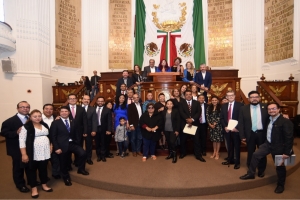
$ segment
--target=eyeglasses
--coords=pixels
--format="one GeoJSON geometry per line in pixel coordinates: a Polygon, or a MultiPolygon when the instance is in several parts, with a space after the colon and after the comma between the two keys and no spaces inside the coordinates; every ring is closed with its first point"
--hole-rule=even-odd
{"type": "Polygon", "coordinates": [[[228,97],[234,97],[236,95],[225,95],[228,97]]]}
{"type": "Polygon", "coordinates": [[[272,108],[268,108],[268,112],[269,111],[273,110],[274,111],[278,109],[275,107],[272,108]]]}
{"type": "Polygon", "coordinates": [[[21,106],[21,107],[18,108],[25,109],[30,109],[30,107],[21,106]]]}
{"type": "Polygon", "coordinates": [[[257,96],[254,96],[252,97],[248,97],[251,99],[255,99],[256,97],[256,99],[261,97],[257,96]]]}
{"type": "Polygon", "coordinates": [[[154,107],[148,107],[148,109],[154,109],[154,107]]]}
{"type": "Polygon", "coordinates": [[[78,98],[69,98],[69,100],[76,100],[78,98]]]}

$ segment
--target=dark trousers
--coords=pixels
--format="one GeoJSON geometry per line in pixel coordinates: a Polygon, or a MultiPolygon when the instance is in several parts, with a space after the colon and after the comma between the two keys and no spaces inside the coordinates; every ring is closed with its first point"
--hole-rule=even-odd
{"type": "Polygon", "coordinates": [[[191,138],[193,138],[194,148],[194,154],[196,157],[197,158],[202,156],[201,144],[201,140],[200,138],[201,134],[201,130],[198,128],[195,135],[191,138]]]}
{"type": "Polygon", "coordinates": [[[125,153],[127,150],[127,146],[128,142],[126,141],[122,141],[124,142],[117,142],[120,156],[123,152],[125,153]]]}
{"type": "MultiPolygon", "coordinates": [[[[265,158],[268,154],[272,153],[271,144],[270,143],[266,141],[266,142],[259,146],[259,149],[253,153],[249,169],[248,173],[255,176],[256,168],[259,164],[261,159],[265,158]]],[[[286,167],[284,166],[276,166],[276,170],[278,179],[277,181],[277,185],[284,186],[286,177],[286,167]]],[[[273,154],[272,155],[274,161],[274,159],[275,155],[273,154]]]]}
{"type": "Polygon", "coordinates": [[[108,156],[110,153],[110,145],[112,138],[112,134],[108,134],[110,135],[106,135],[105,138],[105,143],[106,147],[105,156],[108,156]]]}
{"type": "Polygon", "coordinates": [[[170,132],[172,131],[164,131],[164,135],[165,134],[168,145],[169,152],[170,151],[176,151],[176,143],[177,137],[175,133],[173,132],[175,131],[170,132]]]}
{"type": "Polygon", "coordinates": [[[96,147],[96,151],[97,157],[106,156],[109,151],[109,142],[111,139],[111,133],[110,135],[106,135],[106,130],[102,130],[101,127],[102,126],[98,126],[96,135],[95,139],[96,147]]]}
{"type": "Polygon", "coordinates": [[[180,154],[183,155],[187,155],[187,147],[186,143],[188,138],[191,137],[194,141],[194,136],[192,135],[181,132],[179,136],[180,136],[180,154]]]}
{"type": "Polygon", "coordinates": [[[228,158],[227,160],[230,162],[237,164],[240,164],[240,148],[241,142],[240,137],[238,132],[233,132],[229,131],[228,133],[224,131],[224,136],[227,144],[228,158]],[[235,161],[234,159],[235,157],[235,161]]]}
{"type": "Polygon", "coordinates": [[[46,184],[48,180],[47,171],[48,160],[43,160],[45,161],[32,161],[32,165],[31,168],[28,168],[28,182],[31,187],[32,188],[37,186],[37,171],[38,171],[40,182],[41,180],[41,184],[46,184]]]}
{"type": "Polygon", "coordinates": [[[59,154],[59,158],[61,171],[64,181],[66,179],[70,179],[69,173],[68,172],[68,168],[70,159],[70,154],[73,153],[74,153],[77,159],[78,169],[78,171],[85,170],[86,157],[86,153],[80,145],[73,143],[75,142],[70,142],[69,144],[68,151],[61,154],[59,154]]]}
{"type": "Polygon", "coordinates": [[[85,141],[85,147],[87,158],[87,160],[90,160],[92,157],[92,146],[93,136],[91,134],[87,134],[87,136],[83,138],[83,144],[85,141]]]}
{"type": "MultiPolygon", "coordinates": [[[[266,134],[262,131],[257,131],[255,132],[251,131],[251,135],[249,141],[247,141],[247,153],[248,151],[247,160],[247,166],[249,167],[251,162],[252,156],[256,149],[257,147],[258,149],[260,145],[264,143],[266,138],[266,134]]],[[[267,163],[267,160],[265,156],[264,158],[260,159],[260,161],[257,167],[258,168],[258,172],[261,173],[265,171],[267,163]]]]}
{"type": "Polygon", "coordinates": [[[208,125],[207,123],[203,123],[204,124],[200,124],[198,127],[200,140],[201,152],[202,153],[206,152],[206,147],[207,137],[208,125]]]}
{"type": "Polygon", "coordinates": [[[13,179],[16,186],[18,188],[22,187],[26,185],[24,177],[24,171],[26,174],[28,180],[28,172],[27,168],[21,168],[21,155],[14,155],[16,156],[11,156],[12,158],[12,164],[13,168],[12,169],[13,179]]]}
{"type": "Polygon", "coordinates": [[[51,155],[51,159],[50,159],[52,167],[52,175],[55,176],[60,175],[60,168],[59,155],[57,154],[53,151],[51,155]]]}
{"type": "Polygon", "coordinates": [[[150,150],[150,155],[153,156],[151,155],[155,155],[155,153],[156,141],[145,139],[147,138],[143,138],[143,157],[147,157],[149,153],[150,150]]]}

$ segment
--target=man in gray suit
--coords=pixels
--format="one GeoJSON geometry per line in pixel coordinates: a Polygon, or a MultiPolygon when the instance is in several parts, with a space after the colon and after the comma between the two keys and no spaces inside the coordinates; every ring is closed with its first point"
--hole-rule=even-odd
{"type": "Polygon", "coordinates": [[[85,145],[86,149],[87,160],[86,162],[90,165],[94,164],[93,163],[91,159],[92,155],[92,141],[94,136],[96,135],[98,122],[97,119],[96,108],[91,106],[89,106],[90,101],[90,97],[88,95],[84,95],[82,100],[84,109],[85,109],[87,116],[87,133],[85,134],[83,134],[84,139],[83,142],[85,141],[85,145]]]}
{"type": "Polygon", "coordinates": [[[148,74],[150,73],[154,73],[157,72],[157,67],[155,65],[155,61],[154,59],[150,59],[149,62],[149,66],[145,66],[143,72],[143,77],[144,81],[148,81],[146,82],[152,81],[152,80],[148,78],[148,74]]]}

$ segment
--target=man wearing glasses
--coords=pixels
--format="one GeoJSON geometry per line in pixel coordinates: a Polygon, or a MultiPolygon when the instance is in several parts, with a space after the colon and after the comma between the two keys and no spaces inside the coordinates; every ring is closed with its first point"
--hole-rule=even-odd
{"type": "MultiPolygon", "coordinates": [[[[251,162],[252,156],[255,151],[259,146],[265,142],[268,123],[268,119],[269,117],[266,104],[260,102],[260,96],[258,91],[252,91],[248,93],[248,97],[250,104],[242,107],[240,109],[238,124],[238,129],[240,134],[240,138],[243,143],[247,143],[247,167],[249,167],[251,162]]],[[[264,172],[266,168],[267,161],[266,157],[263,157],[257,166],[258,170],[258,176],[262,178],[265,175],[264,172]]]]}
{"type": "Polygon", "coordinates": [[[143,75],[143,79],[144,77],[145,81],[149,81],[147,82],[151,81],[151,80],[147,78],[147,77],[149,73],[153,73],[157,72],[158,68],[158,67],[155,66],[155,61],[154,59],[150,59],[149,62],[149,66],[145,66],[144,68],[143,75]]]}
{"type": "MultiPolygon", "coordinates": [[[[259,163],[260,159],[271,153],[274,161],[275,155],[282,155],[283,160],[288,158],[292,154],[293,140],[293,125],[291,121],[283,117],[280,113],[280,106],[276,103],[269,103],[267,109],[270,116],[268,121],[267,130],[267,134],[265,142],[263,143],[257,151],[253,153],[251,161],[248,172],[243,176],[239,178],[243,180],[251,179],[255,179],[255,172],[256,168],[259,163]]],[[[277,182],[277,186],[274,192],[277,193],[282,193],[284,190],[285,181],[286,177],[286,168],[283,164],[279,166],[276,166],[276,170],[278,179],[277,182]]]]}
{"type": "Polygon", "coordinates": [[[25,124],[28,119],[28,115],[30,111],[30,106],[26,101],[22,101],[17,104],[17,109],[18,113],[12,117],[6,120],[2,123],[1,134],[3,136],[6,138],[6,142],[7,154],[8,155],[12,157],[13,169],[13,179],[16,186],[19,190],[19,191],[24,193],[30,191],[26,186],[26,184],[24,178],[24,168],[21,168],[21,155],[19,143],[19,134],[21,130],[21,127],[25,124]]]}

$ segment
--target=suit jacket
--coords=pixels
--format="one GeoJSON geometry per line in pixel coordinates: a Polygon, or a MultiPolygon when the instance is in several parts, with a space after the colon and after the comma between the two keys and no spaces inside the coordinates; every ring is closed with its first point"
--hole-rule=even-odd
{"type": "MultiPolygon", "coordinates": [[[[139,118],[138,111],[135,104],[136,103],[132,103],[128,105],[127,114],[128,112],[128,119],[129,125],[133,125],[135,129],[139,124],[139,118]]],[[[142,104],[139,104],[141,108],[141,111],[143,111],[142,106],[142,104]]]]}
{"type": "MultiPolygon", "coordinates": [[[[112,114],[110,109],[105,106],[104,106],[101,113],[101,129],[102,133],[103,131],[107,132],[106,131],[112,132],[112,114]]],[[[98,114],[97,116],[97,126],[98,124],[98,114]]]]}
{"type": "Polygon", "coordinates": [[[134,84],[136,84],[136,82],[140,82],[143,81],[143,76],[140,74],[133,73],[132,76],[133,85],[134,84]],[[142,80],[139,81],[139,75],[142,80]]]}
{"type": "MultiPolygon", "coordinates": [[[[75,134],[78,134],[79,137],[82,138],[83,134],[87,134],[87,115],[84,108],[82,106],[76,105],[76,111],[75,118],[74,120],[72,114],[70,111],[69,119],[75,122],[74,123],[75,134]]],[[[71,108],[70,109],[71,111],[71,108]]]]}
{"type": "MultiPolygon", "coordinates": [[[[277,119],[273,124],[273,125],[271,133],[271,151],[272,155],[280,155],[284,154],[286,155],[290,155],[292,154],[293,140],[293,124],[290,120],[285,118],[281,115],[277,118],[277,119]]],[[[270,119],[267,121],[270,122],[270,119]]]]}
{"type": "Polygon", "coordinates": [[[81,136],[80,138],[76,133],[75,125],[75,121],[69,118],[70,122],[70,133],[68,130],[62,118],[58,120],[54,120],[51,125],[50,132],[50,138],[53,145],[53,150],[54,152],[59,149],[61,149],[63,153],[66,153],[68,150],[69,143],[69,139],[73,139],[71,140],[78,145],[80,145],[81,136]]]}
{"type": "MultiPolygon", "coordinates": [[[[238,126],[240,137],[242,139],[246,138],[247,142],[250,138],[252,129],[252,122],[251,117],[250,104],[248,105],[242,106],[240,109],[239,115],[238,126]]],[[[267,105],[262,103],[259,104],[259,105],[261,109],[261,117],[263,129],[264,133],[266,133],[267,127],[268,118],[269,116],[267,110],[267,105]]]]}
{"type": "Polygon", "coordinates": [[[92,131],[93,132],[97,132],[97,127],[98,123],[97,119],[98,120],[96,112],[96,108],[91,106],[88,106],[86,113],[87,117],[87,134],[90,135],[92,131]]]}
{"type": "Polygon", "coordinates": [[[205,80],[203,80],[202,74],[201,70],[200,72],[196,73],[195,80],[195,82],[201,85],[204,84],[204,86],[208,88],[209,89],[210,89],[212,82],[212,76],[210,72],[206,71],[205,80]]]}
{"type": "Polygon", "coordinates": [[[198,126],[200,122],[199,121],[201,111],[201,107],[199,102],[194,100],[192,100],[191,110],[191,114],[189,111],[188,105],[186,100],[182,101],[181,102],[181,106],[179,106],[179,111],[181,118],[181,129],[183,129],[185,127],[186,123],[186,119],[191,117],[194,121],[192,124],[193,125],[198,126]]]}
{"type": "MultiPolygon", "coordinates": [[[[229,103],[225,103],[227,104],[223,104],[221,108],[221,112],[220,116],[221,124],[223,129],[228,126],[228,115],[229,103]]],[[[235,100],[234,105],[232,112],[232,117],[231,119],[235,120],[239,120],[239,113],[240,109],[243,105],[242,103],[238,102],[236,102],[235,100]]],[[[236,127],[237,129],[239,128],[237,127],[236,127]]]]}
{"type": "Polygon", "coordinates": [[[90,81],[92,86],[94,86],[95,84],[95,78],[96,80],[97,85],[96,83],[97,86],[98,85],[98,81],[102,79],[101,78],[100,76],[92,76],[90,80],[92,81],[90,81]]]}
{"type": "MultiPolygon", "coordinates": [[[[174,109],[173,107],[171,114],[171,119],[173,131],[176,132],[174,131],[180,132],[180,116],[179,112],[176,108],[174,109]]],[[[162,111],[163,121],[164,119],[163,123],[163,126],[165,125],[166,120],[166,116],[167,110],[163,110],[165,111],[162,111]]],[[[163,129],[163,131],[165,127],[162,127],[163,129]]]]}
{"type": "MultiPolygon", "coordinates": [[[[119,78],[116,85],[116,94],[120,94],[120,87],[123,83],[124,85],[124,81],[123,77],[121,78],[119,78]]],[[[127,80],[127,87],[129,87],[133,85],[133,81],[131,77],[128,77],[127,80]]]]}
{"type": "MultiPolygon", "coordinates": [[[[144,78],[149,76],[148,75],[150,72],[151,74],[150,66],[146,66],[145,68],[144,66],[143,76],[144,78]]],[[[155,72],[158,72],[158,67],[155,66],[155,72]]],[[[146,81],[151,81],[151,80],[147,78],[146,81]]]]}
{"type": "Polygon", "coordinates": [[[6,120],[2,123],[1,131],[1,135],[6,138],[6,143],[7,155],[14,156],[19,156],[21,155],[20,151],[19,140],[19,134],[18,136],[17,131],[21,126],[22,128],[23,124],[19,117],[16,115],[14,115],[14,116],[6,120]]]}

